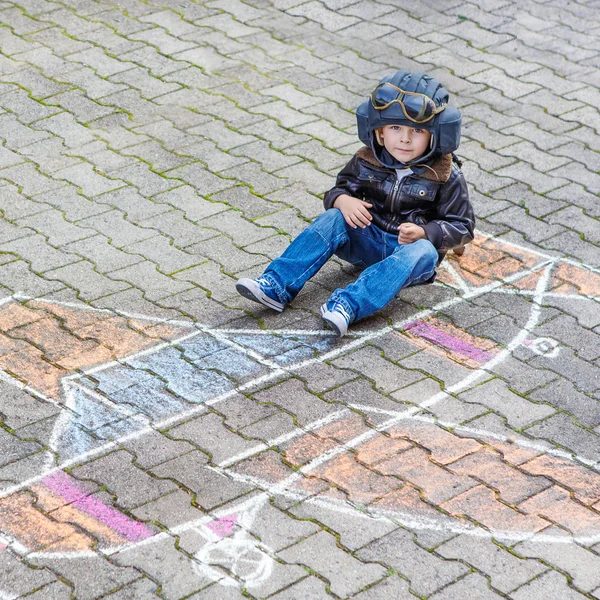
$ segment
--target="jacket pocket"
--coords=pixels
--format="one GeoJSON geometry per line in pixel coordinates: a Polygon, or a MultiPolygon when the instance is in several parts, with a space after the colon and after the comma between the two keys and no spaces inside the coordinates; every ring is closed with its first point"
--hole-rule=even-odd
{"type": "Polygon", "coordinates": [[[415,200],[423,202],[431,202],[435,200],[437,190],[437,186],[428,185],[427,183],[420,182],[416,182],[411,184],[408,189],[402,190],[409,196],[411,200],[415,200]]]}

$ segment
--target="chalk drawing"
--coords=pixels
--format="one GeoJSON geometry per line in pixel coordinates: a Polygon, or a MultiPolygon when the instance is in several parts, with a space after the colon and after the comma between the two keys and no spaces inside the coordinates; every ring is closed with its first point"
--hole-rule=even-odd
{"type": "Polygon", "coordinates": [[[195,566],[199,573],[208,577],[224,586],[233,587],[246,587],[250,588],[257,587],[271,576],[274,562],[270,555],[271,551],[262,544],[254,540],[237,538],[231,539],[225,538],[215,542],[210,542],[193,556],[199,562],[195,566]],[[232,575],[226,574],[214,567],[220,567],[232,575]]]}
{"type": "MultiPolygon", "coordinates": [[[[481,234],[461,260],[451,259],[440,272],[440,283],[454,288],[458,295],[380,330],[353,332],[342,340],[334,339],[329,331],[213,329],[204,325],[89,308],[83,305],[32,299],[19,294],[0,301],[0,322],[16,323],[24,333],[24,348],[11,348],[11,362],[0,357],[0,379],[62,408],[50,441],[47,467],[26,481],[5,487],[0,493],[0,527],[5,541],[15,552],[50,558],[72,558],[126,552],[188,530],[198,531],[207,542],[194,554],[197,571],[226,586],[259,587],[272,574],[274,553],[251,533],[257,514],[269,499],[279,495],[304,501],[360,519],[385,520],[415,528],[462,532],[470,535],[516,539],[534,535],[547,543],[600,542],[600,529],[582,530],[572,537],[553,536],[528,524],[521,529],[504,528],[500,518],[485,530],[448,511],[448,516],[419,512],[412,498],[396,496],[388,504],[357,509],[360,490],[353,486],[354,466],[347,461],[348,451],[365,452],[383,431],[394,437],[408,423],[422,422],[421,411],[483,380],[520,345],[549,357],[561,350],[555,340],[535,337],[545,296],[594,302],[600,295],[600,275],[593,269],[481,234]],[[241,392],[257,390],[281,377],[333,359],[390,333],[404,336],[418,347],[463,363],[471,370],[461,381],[405,410],[391,413],[375,427],[357,431],[342,443],[332,437],[326,450],[319,452],[293,474],[278,481],[242,472],[238,463],[272,445],[284,448],[301,440],[309,431],[322,432],[329,424],[322,420],[223,461],[211,469],[232,480],[256,484],[262,492],[195,522],[183,522],[160,534],[109,504],[103,496],[89,492],[63,471],[110,452],[119,444],[177,424],[241,392]],[[440,313],[462,302],[494,293],[522,295],[531,301],[530,315],[505,347],[471,335],[439,317],[440,313]],[[348,502],[304,489],[306,475],[328,479],[346,474],[351,489],[348,502]],[[63,347],[71,349],[62,356],[49,341],[60,333],[63,347]],[[53,510],[52,520],[31,505],[31,491],[43,510],[53,510]],[[42,361],[42,352],[55,352],[51,368],[42,361]],[[55,327],[58,318],[66,327],[55,327]]],[[[595,462],[537,442],[501,439],[487,431],[460,429],[470,440],[482,440],[494,447],[517,446],[539,453],[535,466],[541,474],[551,472],[591,501],[571,477],[574,472],[582,481],[598,471],[595,462]],[[577,470],[579,463],[593,468],[586,474],[577,470]]],[[[350,417],[345,409],[332,414],[330,424],[342,423],[350,417]]],[[[440,426],[458,429],[458,425],[432,421],[426,426],[437,432],[440,426]]],[[[0,339],[0,346],[15,343],[11,336],[0,339]]],[[[402,439],[417,435],[413,426],[402,439]]]]}
{"type": "Polygon", "coordinates": [[[499,349],[496,344],[487,339],[472,336],[448,323],[444,323],[434,318],[427,321],[419,320],[407,325],[403,333],[417,343],[419,346],[434,350],[438,348],[447,351],[443,354],[456,361],[460,362],[472,368],[476,368],[492,359],[499,349]],[[418,340],[423,340],[425,344],[420,344],[418,340]]]}
{"type": "Polygon", "coordinates": [[[262,495],[246,509],[234,514],[226,515],[208,523],[192,528],[208,541],[194,556],[195,562],[194,566],[199,573],[225,586],[232,587],[256,587],[271,576],[274,562],[272,550],[249,534],[249,530],[265,500],[262,495]]]}
{"type": "Polygon", "coordinates": [[[68,476],[60,471],[48,476],[43,480],[44,485],[67,501],[70,505],[86,513],[97,520],[107,525],[120,534],[129,541],[133,542],[151,537],[152,533],[147,526],[127,517],[123,513],[108,506],[93,496],[86,493],[68,476]]]}
{"type": "Polygon", "coordinates": [[[236,513],[231,515],[228,515],[210,522],[207,526],[214,533],[218,536],[222,538],[231,534],[233,531],[237,521],[237,517],[236,513]]]}
{"type": "Polygon", "coordinates": [[[554,339],[546,337],[531,339],[532,340],[527,339],[523,341],[523,345],[530,349],[534,353],[538,355],[553,358],[557,357],[559,354],[561,349],[559,343],[554,339]]]}

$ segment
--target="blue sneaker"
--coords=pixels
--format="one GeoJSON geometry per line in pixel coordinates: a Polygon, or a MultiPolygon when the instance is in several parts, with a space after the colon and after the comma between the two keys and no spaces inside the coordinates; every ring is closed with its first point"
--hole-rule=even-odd
{"type": "Polygon", "coordinates": [[[327,303],[322,305],[320,309],[322,317],[326,324],[335,332],[337,336],[342,337],[346,334],[351,320],[351,318],[344,307],[339,302],[333,302],[330,310],[327,303]]]}
{"type": "Polygon", "coordinates": [[[266,279],[260,277],[255,280],[247,278],[241,278],[236,284],[236,290],[244,297],[278,312],[282,312],[286,306],[278,300],[272,297],[276,295],[266,279]]]}

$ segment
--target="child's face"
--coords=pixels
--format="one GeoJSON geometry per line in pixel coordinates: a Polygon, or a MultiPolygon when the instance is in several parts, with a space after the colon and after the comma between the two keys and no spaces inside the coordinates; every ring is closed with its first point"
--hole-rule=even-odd
{"type": "Polygon", "coordinates": [[[429,146],[431,135],[429,131],[418,127],[410,127],[402,125],[386,125],[380,130],[381,134],[380,137],[386,150],[396,159],[401,162],[405,163],[417,158],[425,153],[429,146]]]}

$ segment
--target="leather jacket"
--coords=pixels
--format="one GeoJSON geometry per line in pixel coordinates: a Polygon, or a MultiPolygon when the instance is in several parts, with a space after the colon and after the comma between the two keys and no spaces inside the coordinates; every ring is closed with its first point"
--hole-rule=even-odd
{"type": "Polygon", "coordinates": [[[449,154],[440,156],[428,166],[417,164],[416,172],[406,176],[399,183],[394,169],[382,166],[369,148],[363,146],[338,174],[335,187],[324,195],[324,204],[326,209],[332,208],[337,197],[346,194],[366,201],[374,205],[369,210],[372,216],[372,223],[387,232],[397,234],[399,225],[405,222],[412,222],[423,227],[428,238],[437,249],[441,260],[449,249],[462,246],[473,239],[475,220],[473,209],[468,197],[467,185],[462,173],[449,154]]]}

